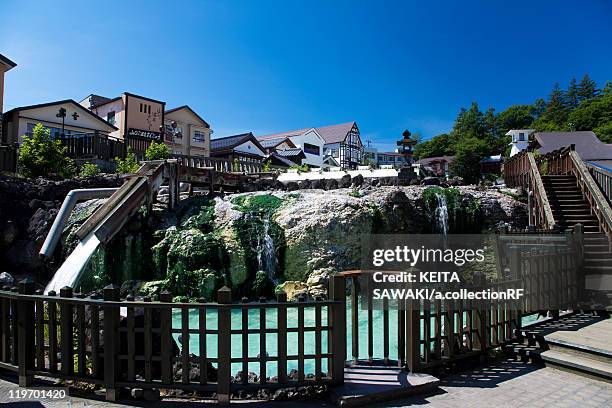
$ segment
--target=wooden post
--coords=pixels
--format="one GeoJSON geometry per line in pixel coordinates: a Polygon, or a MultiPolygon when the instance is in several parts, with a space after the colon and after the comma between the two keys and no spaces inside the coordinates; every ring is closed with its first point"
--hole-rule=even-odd
{"type": "Polygon", "coordinates": [[[345,281],[343,276],[337,274],[330,277],[329,288],[330,300],[340,302],[330,306],[332,309],[331,323],[332,331],[331,335],[333,360],[331,368],[332,372],[332,382],[336,385],[344,384],[344,370],[346,358],[346,306],[345,281]]]}
{"type": "MultiPolygon", "coordinates": [[[[33,375],[28,372],[34,368],[34,359],[35,355],[34,342],[34,302],[26,299],[18,299],[17,308],[18,342],[19,346],[17,350],[18,356],[18,365],[19,387],[28,387],[33,381],[33,375]]],[[[19,293],[23,295],[32,295],[34,292],[34,282],[27,278],[19,282],[19,293]]]]}
{"type": "MultiPolygon", "coordinates": [[[[476,301],[476,313],[472,313],[472,326],[478,334],[473,337],[473,349],[478,350],[483,354],[486,352],[487,345],[486,324],[486,312],[485,303],[482,299],[476,301]]],[[[473,278],[473,282],[476,290],[481,290],[485,289],[486,279],[485,274],[476,271],[473,278]]]]}
{"type": "Polygon", "coordinates": [[[406,348],[406,353],[405,351],[407,369],[412,373],[417,371],[420,365],[420,304],[418,300],[413,300],[413,299],[406,302],[406,348]]]}
{"type": "Polygon", "coordinates": [[[574,273],[573,279],[575,283],[576,287],[576,303],[584,301],[585,289],[584,259],[584,226],[581,224],[576,224],[573,229],[574,233],[575,246],[577,254],[576,259],[576,269],[574,273]]]}
{"type": "Polygon", "coordinates": [[[287,302],[287,294],[283,291],[277,292],[277,302],[282,303],[278,307],[277,320],[278,318],[278,335],[277,339],[278,343],[278,383],[282,384],[286,382],[287,366],[287,306],[283,304],[287,302]]]}
{"type": "MultiPolygon", "coordinates": [[[[60,317],[61,337],[60,341],[61,359],[61,370],[62,374],[68,376],[73,374],[74,368],[73,337],[73,306],[68,302],[62,302],[60,299],[60,317]]],[[[66,286],[60,289],[60,298],[73,298],[73,292],[71,287],[66,286]]]]}
{"type": "Polygon", "coordinates": [[[219,405],[229,405],[231,368],[231,290],[225,286],[217,291],[218,299],[218,382],[217,397],[219,405]]]}
{"type": "Polygon", "coordinates": [[[520,268],[521,263],[520,262],[520,249],[516,247],[508,247],[509,251],[510,265],[510,279],[522,279],[522,274],[520,268]]]}
{"type": "MultiPolygon", "coordinates": [[[[104,317],[104,385],[106,392],[105,396],[107,401],[116,401],[119,396],[119,391],[115,386],[118,368],[117,360],[119,343],[119,326],[120,308],[116,305],[109,305],[105,304],[103,307],[104,317]]],[[[115,302],[120,300],[120,287],[112,284],[107,286],[103,290],[103,299],[107,302],[115,302]]]]}
{"type": "MultiPolygon", "coordinates": [[[[172,334],[172,309],[168,307],[162,307],[160,311],[161,361],[161,383],[168,384],[172,382],[172,341],[173,343],[172,334]]],[[[171,293],[167,291],[162,291],[159,296],[159,301],[165,303],[172,303],[172,297],[171,293]]],[[[199,341],[203,341],[201,337],[199,341]]]]}

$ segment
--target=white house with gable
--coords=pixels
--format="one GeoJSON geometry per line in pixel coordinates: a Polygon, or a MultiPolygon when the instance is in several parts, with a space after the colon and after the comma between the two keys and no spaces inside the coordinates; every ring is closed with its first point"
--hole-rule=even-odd
{"type": "Polygon", "coordinates": [[[512,141],[508,144],[511,146],[510,157],[514,156],[521,151],[526,150],[529,144],[529,135],[535,131],[534,129],[512,129],[505,134],[512,137],[512,141]]]}

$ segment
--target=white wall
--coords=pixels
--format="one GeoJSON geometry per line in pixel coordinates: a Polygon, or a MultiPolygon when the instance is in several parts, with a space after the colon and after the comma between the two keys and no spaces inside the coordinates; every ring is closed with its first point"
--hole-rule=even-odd
{"type": "Polygon", "coordinates": [[[261,156],[265,156],[265,152],[264,152],[260,149],[251,141],[246,142],[239,145],[234,148],[235,151],[253,154],[257,154],[261,156]]]}
{"type": "Polygon", "coordinates": [[[303,146],[305,142],[306,143],[320,147],[319,148],[319,155],[316,155],[304,152],[306,157],[306,158],[302,160],[302,164],[307,164],[313,166],[321,167],[323,162],[323,147],[325,143],[321,136],[317,133],[315,129],[311,129],[301,135],[289,137],[292,142],[298,147],[304,150],[303,146]]]}

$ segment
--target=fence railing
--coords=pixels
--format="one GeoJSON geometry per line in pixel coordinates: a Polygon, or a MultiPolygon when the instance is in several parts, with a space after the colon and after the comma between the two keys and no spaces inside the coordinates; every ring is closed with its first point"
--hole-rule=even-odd
{"type": "Polygon", "coordinates": [[[118,286],[107,286],[100,297],[74,293],[70,287],[62,288],[59,294],[35,292],[33,281],[24,280],[16,287],[5,286],[0,292],[0,367],[17,372],[20,386],[28,386],[36,376],[84,382],[105,388],[107,400],[116,400],[121,388],[178,389],[216,393],[220,403],[229,403],[230,394],[242,389],[283,388],[307,385],[343,384],[348,340],[352,361],[381,359],[385,363],[419,371],[472,356],[477,356],[514,339],[519,333],[522,316],[550,308],[550,299],[554,296],[559,307],[573,308],[582,280],[578,255],[580,238],[567,234],[556,234],[555,241],[567,240],[568,245],[551,254],[546,244],[518,246],[515,235],[508,236],[509,260],[497,280],[488,281],[480,272],[474,275],[472,285],[482,290],[502,290],[524,283],[526,294],[520,301],[440,300],[403,301],[405,307],[389,307],[389,301],[383,300],[383,310],[373,310],[371,296],[366,297],[369,307],[361,308],[362,294],[359,278],[373,271],[347,271],[331,277],[327,300],[300,298],[290,303],[282,291],[273,302],[264,300],[232,302],[230,289],[222,288],[217,293],[217,302],[174,303],[170,293],[162,292],[156,300],[146,297],[136,301],[132,295],[120,300],[118,286]]]}
{"type": "Polygon", "coordinates": [[[505,182],[508,187],[521,187],[529,189],[530,198],[529,206],[530,225],[542,226],[546,229],[554,229],[556,225],[551,206],[550,206],[537,163],[532,152],[522,151],[508,160],[504,165],[504,178],[505,182]]]}
{"type": "Polygon", "coordinates": [[[116,157],[124,158],[125,154],[125,149],[123,141],[112,137],[95,132],[96,133],[89,133],[77,134],[61,137],[59,139],[63,145],[67,147],[67,155],[74,158],[83,159],[91,158],[105,160],[112,160],[116,157]]]}
{"type": "Polygon", "coordinates": [[[607,199],[608,203],[612,203],[612,170],[611,170],[596,163],[591,162],[587,162],[586,165],[591,175],[598,185],[600,189],[607,199]]]}
{"type": "Polygon", "coordinates": [[[0,172],[10,172],[14,173],[17,171],[18,151],[18,147],[17,143],[12,145],[0,145],[0,172]]]}
{"type": "Polygon", "coordinates": [[[308,385],[343,383],[345,341],[341,336],[345,315],[344,294],[332,287],[330,299],[287,301],[284,293],[279,293],[276,301],[268,301],[232,303],[230,288],[223,288],[218,291],[218,303],[173,303],[171,293],[161,293],[157,302],[147,297],[137,302],[131,295],[121,301],[118,287],[109,286],[104,289],[102,298],[85,296],[63,287],[58,296],[52,292],[45,296],[34,290],[34,283],[25,279],[15,288],[4,287],[0,292],[0,367],[18,372],[20,385],[30,385],[35,375],[100,385],[105,388],[107,400],[116,400],[120,388],[160,388],[215,392],[220,402],[229,402],[229,394],[243,388],[278,388],[308,385]],[[305,349],[305,337],[315,337],[314,350],[305,349]],[[256,383],[249,379],[249,370],[258,372],[256,383]],[[296,375],[289,375],[287,368],[293,366],[298,370],[296,375]],[[253,342],[259,345],[254,356],[249,346],[253,342]],[[192,368],[199,369],[199,379],[190,375],[192,368]],[[288,321],[288,315],[298,317],[296,322],[288,321]],[[237,370],[242,372],[233,382],[237,370]],[[252,363],[257,363],[258,369],[253,369],[252,363]]]}
{"type": "Polygon", "coordinates": [[[250,174],[263,172],[263,164],[258,161],[232,160],[212,157],[194,156],[183,155],[177,154],[173,154],[172,157],[178,160],[180,164],[188,167],[201,168],[209,167],[219,172],[238,172],[250,174]]]}

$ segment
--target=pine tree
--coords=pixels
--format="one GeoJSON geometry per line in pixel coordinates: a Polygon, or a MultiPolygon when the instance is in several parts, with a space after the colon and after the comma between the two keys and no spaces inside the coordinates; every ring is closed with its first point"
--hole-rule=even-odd
{"type": "Polygon", "coordinates": [[[545,111],[547,106],[546,102],[543,98],[539,98],[534,102],[533,107],[532,112],[531,112],[534,118],[534,120],[537,120],[545,111]]]}
{"type": "Polygon", "coordinates": [[[552,91],[549,97],[546,109],[542,117],[556,125],[562,125],[565,121],[567,114],[567,110],[565,104],[565,96],[559,85],[559,83],[555,83],[552,91]]]}
{"type": "Polygon", "coordinates": [[[566,103],[568,107],[572,109],[577,107],[579,102],[578,99],[578,93],[579,89],[575,77],[573,77],[570,82],[568,89],[566,93],[566,103]]]}
{"type": "Polygon", "coordinates": [[[582,102],[582,101],[591,99],[597,96],[598,92],[596,86],[596,82],[591,79],[588,74],[585,74],[578,86],[577,92],[577,96],[578,102],[582,102]]]}
{"type": "Polygon", "coordinates": [[[612,81],[608,80],[607,80],[603,90],[602,89],[602,94],[605,95],[611,95],[612,93],[612,81]]]}

